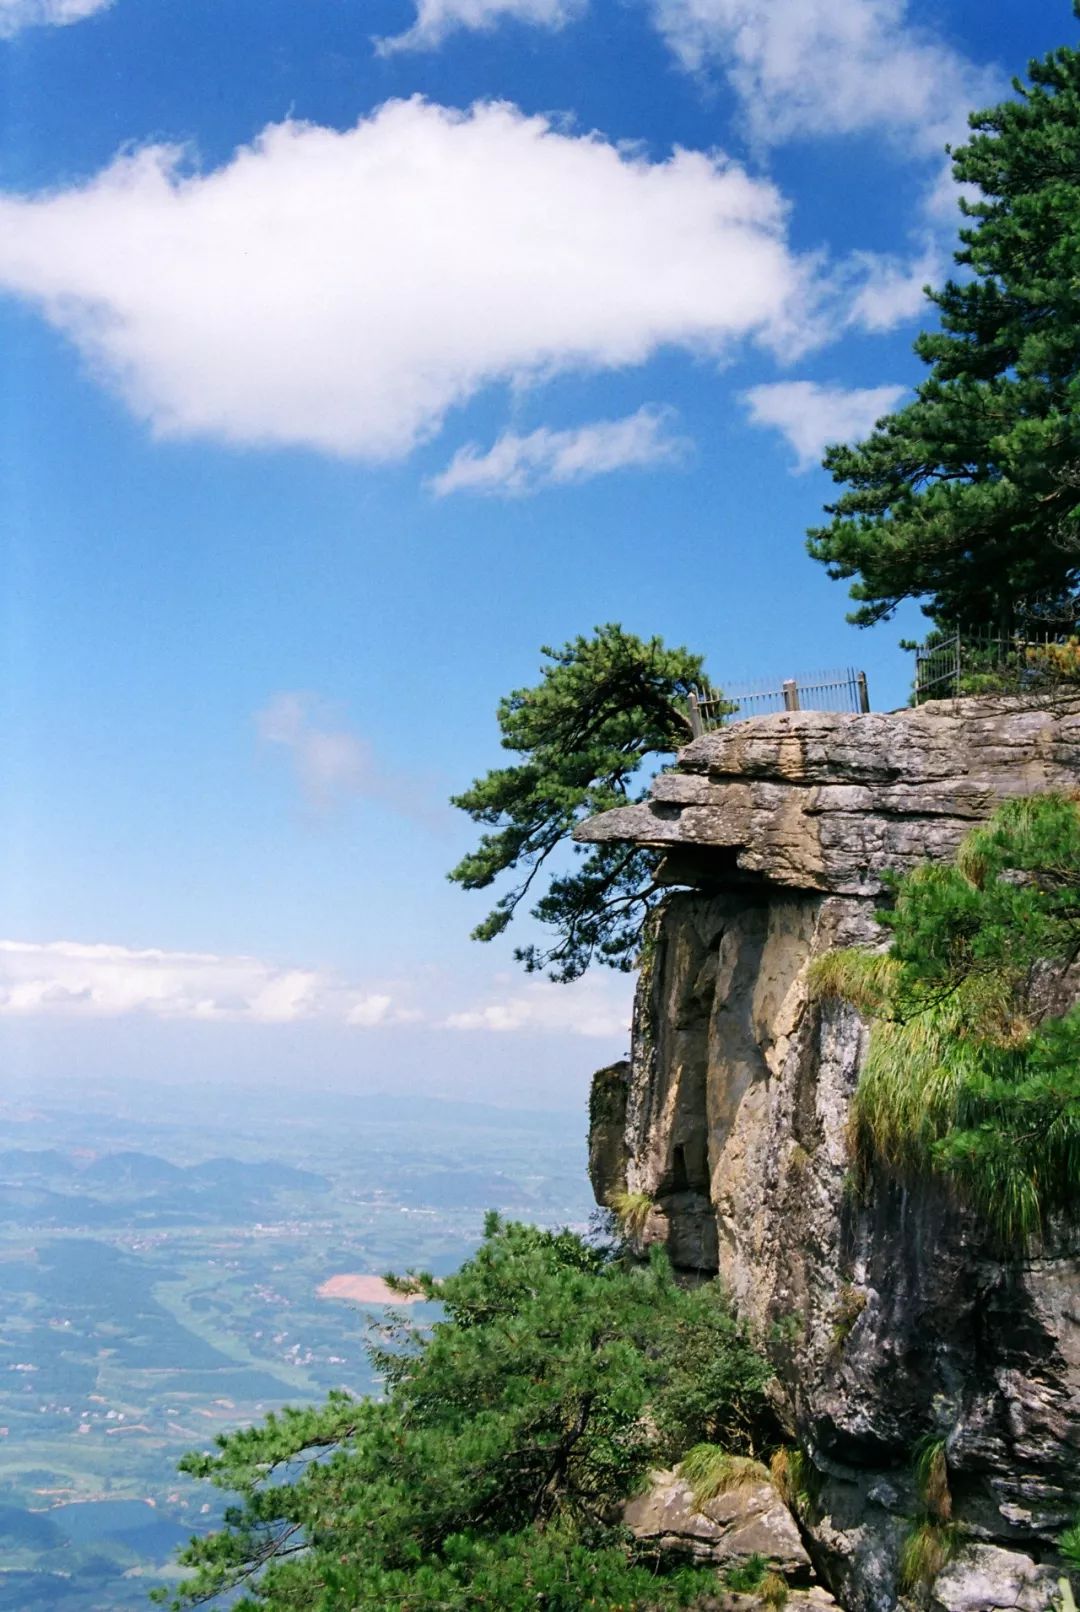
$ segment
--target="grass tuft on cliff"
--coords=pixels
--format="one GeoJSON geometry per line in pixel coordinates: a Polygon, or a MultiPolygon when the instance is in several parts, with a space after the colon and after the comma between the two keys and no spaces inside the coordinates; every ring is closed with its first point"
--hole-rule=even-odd
{"type": "Polygon", "coordinates": [[[944,1524],[952,1519],[952,1498],[949,1482],[948,1464],[945,1440],[929,1433],[916,1446],[914,1469],[917,1488],[928,1515],[933,1521],[944,1524]]]}
{"type": "Polygon", "coordinates": [[[649,1217],[655,1206],[654,1201],[650,1195],[643,1191],[614,1191],[608,1198],[608,1206],[616,1216],[623,1234],[633,1239],[639,1238],[645,1230],[649,1217]]]}
{"type": "Polygon", "coordinates": [[[1052,980],[1080,956],[1080,810],[1073,799],[1051,794],[1011,801],[966,838],[952,866],[924,865],[895,882],[896,907],[881,916],[893,934],[887,954],[840,951],[818,960],[811,973],[817,999],[844,998],[872,1022],[871,1041],[852,1107],[851,1138],[857,1167],[865,1178],[876,1166],[900,1179],[935,1174],[987,1220],[1003,1247],[1022,1250],[1060,1219],[1076,1219],[1080,1184],[1080,1009],[1054,1015],[1052,980]]]}
{"type": "Polygon", "coordinates": [[[729,1568],[724,1577],[725,1588],[738,1594],[749,1593],[757,1596],[760,1603],[768,1607],[783,1608],[789,1599],[789,1587],[782,1575],[770,1569],[764,1556],[755,1554],[739,1565],[729,1568]]]}
{"type": "Polygon", "coordinates": [[[1080,1512],[1075,1521],[1059,1538],[1058,1547],[1063,1557],[1075,1566],[1080,1567],[1080,1512]]]}
{"type": "Polygon", "coordinates": [[[735,1454],[724,1448],[710,1443],[699,1443],[687,1451],[680,1464],[679,1473],[691,1487],[695,1505],[699,1508],[722,1494],[750,1489],[770,1481],[770,1471],[763,1463],[751,1457],[735,1454]]]}
{"type": "Polygon", "coordinates": [[[915,1523],[901,1546],[898,1583],[902,1592],[909,1593],[930,1587],[959,1550],[960,1536],[955,1525],[938,1523],[928,1519],[915,1523]]]}
{"type": "Polygon", "coordinates": [[[800,1447],[787,1445],[775,1450],[770,1458],[770,1474],[774,1487],[789,1510],[798,1515],[813,1504],[818,1485],[818,1476],[814,1467],[800,1447]]]}

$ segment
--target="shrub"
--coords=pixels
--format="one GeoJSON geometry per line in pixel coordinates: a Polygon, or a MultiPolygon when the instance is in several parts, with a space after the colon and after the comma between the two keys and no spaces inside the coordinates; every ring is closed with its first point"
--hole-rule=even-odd
{"type": "Polygon", "coordinates": [[[663,1576],[635,1561],[617,1520],[623,1503],[657,1465],[668,1464],[688,1442],[722,1438],[733,1459],[749,1453],[770,1424],[764,1389],[769,1376],[716,1283],[684,1291],[659,1250],[640,1269],[572,1234],[503,1223],[491,1216],[480,1249],[455,1275],[439,1280],[421,1273],[395,1281],[396,1288],[442,1304],[442,1318],[426,1328],[405,1322],[393,1340],[371,1350],[388,1392],[380,1403],[335,1393],[324,1406],[287,1410],[254,1427],[218,1437],[216,1452],[186,1457],[183,1469],[235,1495],[220,1529],[192,1541],[180,1558],[192,1571],[169,1604],[179,1610],[217,1599],[246,1612],[328,1612],[341,1607],[488,1608],[492,1612],[575,1612],[588,1604],[653,1612],[683,1605],[715,1584],[715,1575],[694,1568],[663,1576]],[[696,1401],[685,1389],[716,1342],[721,1363],[696,1401]]]}
{"type": "Polygon", "coordinates": [[[1071,964],[1080,945],[1080,812],[1075,801],[1051,794],[1008,802],[987,825],[969,834],[952,866],[925,865],[896,881],[896,908],[880,915],[893,934],[887,955],[843,951],[817,961],[811,977],[818,997],[842,996],[873,1021],[869,1049],[852,1107],[851,1136],[856,1165],[864,1177],[876,1165],[899,1177],[937,1173],[986,1219],[1004,1247],[1023,1247],[1060,1217],[1076,1217],[1080,1176],[1080,1010],[1043,1018],[1038,996],[1049,969],[1071,964]]]}

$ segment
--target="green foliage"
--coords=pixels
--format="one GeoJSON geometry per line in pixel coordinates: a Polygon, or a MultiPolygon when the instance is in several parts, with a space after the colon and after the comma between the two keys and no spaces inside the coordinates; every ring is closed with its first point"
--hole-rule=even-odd
{"type": "Polygon", "coordinates": [[[617,1523],[620,1505],[658,1464],[671,1463],[690,1438],[721,1438],[733,1452],[746,1451],[767,1425],[767,1368],[751,1348],[716,1283],[684,1291],[658,1254],[643,1268],[629,1267],[570,1233],[542,1231],[489,1217],[483,1245],[455,1275],[440,1280],[418,1273],[396,1284],[443,1305],[443,1318],[425,1331],[400,1319],[373,1353],[388,1392],[380,1403],[335,1395],[323,1406],[270,1416],[258,1427],[219,1437],[214,1453],[188,1456],[183,1468],[236,1495],[222,1529],[192,1542],[181,1559],[194,1571],[171,1605],[188,1608],[241,1589],[244,1612],[337,1612],[342,1607],[492,1609],[679,1606],[709,1581],[693,1569],[666,1578],[635,1562],[617,1523]],[[698,1402],[688,1405],[683,1391],[718,1341],[721,1359],[698,1402]]]}
{"type": "Polygon", "coordinates": [[[768,1570],[766,1558],[756,1553],[744,1561],[728,1569],[724,1577],[725,1586],[731,1590],[744,1593],[753,1593],[758,1591],[768,1570]]]}
{"type": "Polygon", "coordinates": [[[1060,1601],[1056,1612],[1077,1612],[1077,1607],[1071,1586],[1068,1580],[1063,1577],[1058,1582],[1060,1601]]]}
{"type": "Polygon", "coordinates": [[[1044,1017],[1040,1006],[1049,971],[1072,963],[1080,952],[1080,812],[1074,800],[1045,794],[1008,802],[987,825],[969,834],[952,866],[925,865],[897,881],[895,910],[882,916],[893,932],[887,958],[843,952],[819,963],[814,976],[818,992],[846,995],[875,1023],[851,1114],[855,1154],[865,1170],[875,1163],[899,1176],[939,1172],[986,1218],[1006,1246],[1020,1246],[1044,1232],[1056,1217],[1076,1216],[1080,1175],[1080,1010],[1044,1017]]]}
{"type": "Polygon", "coordinates": [[[911,1528],[902,1545],[899,1566],[899,1588],[906,1593],[929,1587],[957,1553],[960,1541],[959,1532],[954,1525],[944,1525],[931,1520],[921,1520],[911,1528]]]}
{"type": "Polygon", "coordinates": [[[810,532],[809,548],[835,578],[856,579],[850,593],[859,604],[850,619],[865,625],[887,618],[905,598],[921,598],[933,618],[962,626],[989,624],[1008,629],[1016,604],[1041,597],[1071,603],[1080,574],[1080,258],[1080,53],[1064,47],[1029,65],[1029,83],[1016,83],[1017,98],[970,116],[971,140],[953,153],[953,176],[974,195],[959,202],[966,221],[956,259],[964,275],[930,294],[941,328],[921,334],[914,349],[929,369],[912,403],[884,419],[860,446],[830,446],[823,462],[845,491],[826,509],[831,522],[810,532]]]}
{"type": "Polygon", "coordinates": [[[1078,1514],[1073,1524],[1058,1539],[1058,1547],[1063,1557],[1080,1568],[1080,1514],[1078,1514]]]}
{"type": "Polygon", "coordinates": [[[754,1594],[764,1606],[780,1608],[786,1605],[789,1595],[788,1585],[782,1575],[769,1569],[765,1556],[756,1553],[739,1564],[728,1569],[724,1576],[725,1587],[733,1592],[754,1594]]]}
{"type": "Polygon", "coordinates": [[[698,1508],[721,1494],[751,1488],[770,1481],[770,1471],[761,1462],[751,1457],[736,1455],[721,1447],[711,1443],[699,1443],[688,1450],[680,1463],[680,1474],[690,1485],[695,1504],[698,1508]]]}
{"type": "Polygon", "coordinates": [[[594,958],[625,971],[633,967],[650,914],[658,900],[655,853],[621,844],[576,848],[581,861],[569,871],[552,871],[552,860],[564,848],[575,826],[590,816],[643,798],[637,776],[646,758],[670,756],[691,738],[686,696],[704,681],[703,661],[682,648],[668,649],[658,637],[644,642],[611,623],[555,649],[542,649],[549,662],[536,686],[511,692],[497,708],[502,746],[523,759],[485,775],[452,801],[485,829],[477,846],[450,872],[450,878],[468,890],[486,889],[504,874],[517,873],[516,881],[472,934],[485,942],[503,933],[542,873],[548,878],[547,888],[531,909],[532,916],[555,932],[550,947],[527,944],[514,952],[529,972],[546,969],[564,981],[580,976],[594,958]]]}

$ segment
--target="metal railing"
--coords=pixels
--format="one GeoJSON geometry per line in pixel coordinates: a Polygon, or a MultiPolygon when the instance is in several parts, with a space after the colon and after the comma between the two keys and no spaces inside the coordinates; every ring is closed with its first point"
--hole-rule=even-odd
{"type": "Polygon", "coordinates": [[[775,679],[723,687],[723,693],[707,688],[692,691],[688,702],[691,727],[695,737],[724,724],[771,712],[807,710],[864,713],[870,710],[866,673],[853,667],[779,680],[775,679]]]}
{"type": "Polygon", "coordinates": [[[1074,658],[1070,648],[1077,642],[1071,633],[1046,629],[1041,632],[1028,629],[1023,634],[1007,635],[973,630],[929,637],[924,643],[913,646],[915,657],[914,703],[920,704],[928,700],[956,697],[963,694],[1036,692],[1053,684],[1075,681],[1075,673],[1068,668],[1070,656],[1080,662],[1080,647],[1074,658]]]}

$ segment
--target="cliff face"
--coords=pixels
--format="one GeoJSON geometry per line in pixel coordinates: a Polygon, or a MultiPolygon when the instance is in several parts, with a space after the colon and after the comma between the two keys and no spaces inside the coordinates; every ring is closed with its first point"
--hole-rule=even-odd
{"type": "Polygon", "coordinates": [[[818,1570],[852,1612],[881,1612],[906,1603],[897,1591],[899,1552],[918,1508],[913,1472],[914,1446],[927,1434],[945,1439],[955,1514],[968,1542],[922,1603],[947,1612],[1050,1608],[1056,1564],[1053,1543],[1080,1501],[1080,1262],[1075,1244],[1009,1265],[997,1258],[979,1227],[934,1186],[879,1186],[867,1202],[849,1192],[847,1119],[868,1032],[851,1007],[810,1000],[806,964],[835,946],[882,944],[874,912],[886,872],[952,854],[967,830],[1006,796],[1080,787],[1080,709],[1021,709],[1015,702],[978,699],[871,717],[798,712],[751,720],[694,741],[644,804],[605,814],[585,826],[582,838],[627,840],[665,850],[664,879],[683,888],[671,896],[638,989],[630,1064],[604,1071],[594,1100],[591,1166],[598,1200],[624,1185],[655,1200],[644,1240],[665,1240],[678,1267],[721,1275],[771,1352],[782,1394],[781,1413],[817,1469],[816,1497],[800,1517],[818,1570]]]}

